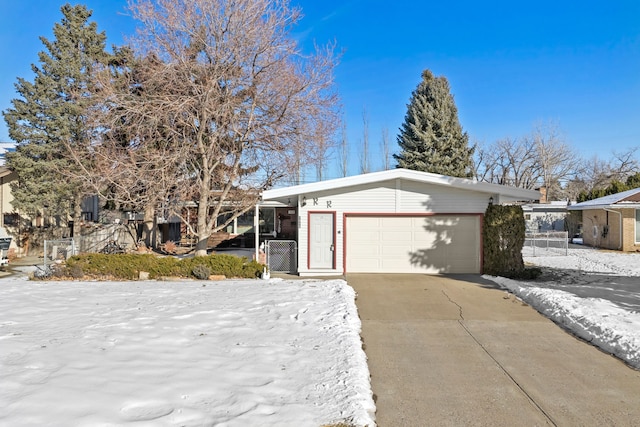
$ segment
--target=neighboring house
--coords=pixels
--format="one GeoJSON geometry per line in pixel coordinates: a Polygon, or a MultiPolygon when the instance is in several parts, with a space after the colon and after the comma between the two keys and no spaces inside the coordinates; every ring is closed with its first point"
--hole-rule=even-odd
{"type": "Polygon", "coordinates": [[[582,210],[583,234],[583,243],[595,247],[626,251],[640,251],[640,188],[634,189],[568,206],[569,210],[582,210]]]}
{"type": "Polygon", "coordinates": [[[9,227],[16,229],[19,227],[20,217],[15,211],[11,203],[13,199],[10,186],[10,182],[17,180],[17,174],[4,166],[0,166],[0,237],[13,237],[11,244],[11,248],[17,248],[17,243],[14,236],[9,233],[7,229],[9,227]]]}
{"type": "Polygon", "coordinates": [[[522,206],[525,218],[526,231],[530,233],[533,232],[558,231],[565,231],[565,220],[567,213],[568,201],[553,201],[548,203],[542,203],[526,204],[522,206]]]}
{"type": "Polygon", "coordinates": [[[13,199],[10,186],[10,182],[17,180],[17,174],[6,167],[0,165],[0,207],[1,211],[0,220],[0,227],[4,228],[6,224],[10,226],[18,223],[17,222],[18,218],[11,203],[13,199]]]}
{"type": "Polygon", "coordinates": [[[15,151],[15,143],[11,142],[0,142],[0,166],[4,166],[5,164],[5,156],[7,152],[11,152],[15,151]]]}
{"type": "Polygon", "coordinates": [[[489,203],[508,203],[538,200],[540,192],[404,169],[394,169],[385,171],[265,191],[260,208],[261,216],[264,209],[276,209],[273,216],[283,221],[276,224],[276,236],[284,228],[297,243],[297,273],[301,275],[337,275],[360,272],[377,273],[482,273],[482,223],[483,215],[489,203]]]}

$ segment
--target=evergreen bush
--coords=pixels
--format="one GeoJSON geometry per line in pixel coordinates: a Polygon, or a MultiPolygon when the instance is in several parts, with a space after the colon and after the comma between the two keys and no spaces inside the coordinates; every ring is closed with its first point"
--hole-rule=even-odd
{"type": "Polygon", "coordinates": [[[203,264],[198,264],[193,267],[192,272],[193,276],[194,276],[198,279],[202,280],[206,280],[211,274],[211,269],[207,266],[203,264]]]}
{"type": "Polygon", "coordinates": [[[216,255],[179,259],[171,256],[161,257],[151,254],[85,254],[69,258],[58,276],[77,278],[85,275],[100,278],[109,278],[123,280],[137,280],[141,271],[148,272],[150,279],[173,276],[177,277],[207,279],[211,274],[242,278],[257,278],[263,270],[263,265],[255,261],[250,261],[245,257],[238,257],[230,255],[216,255]]]}
{"type": "Polygon", "coordinates": [[[522,254],[522,250],[525,239],[525,223],[522,208],[517,206],[489,205],[484,215],[483,232],[483,269],[485,274],[509,277],[517,277],[523,274],[525,269],[522,254]]]}

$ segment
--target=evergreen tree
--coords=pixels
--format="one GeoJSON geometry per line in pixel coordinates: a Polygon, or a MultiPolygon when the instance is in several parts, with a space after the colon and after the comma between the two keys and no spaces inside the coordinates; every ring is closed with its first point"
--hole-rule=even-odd
{"type": "Polygon", "coordinates": [[[78,215],[82,195],[82,183],[69,179],[65,172],[71,165],[66,153],[69,146],[88,143],[86,119],[91,97],[91,73],[95,63],[107,61],[108,56],[105,52],[106,34],[97,32],[97,25],[93,22],[87,23],[92,13],[83,5],[72,6],[66,3],[61,9],[63,16],[61,22],[55,24],[53,30],[55,39],[51,41],[41,36],[45,50],[39,53],[39,66],[31,65],[35,76],[32,82],[20,77],[14,87],[21,98],[12,100],[12,107],[3,112],[10,136],[17,144],[15,152],[7,154],[7,166],[18,174],[17,184],[12,185],[13,205],[24,213],[34,216],[44,209],[47,216],[57,216],[65,219],[68,214],[78,215]]]}
{"type": "Polygon", "coordinates": [[[401,150],[399,154],[394,154],[398,167],[458,177],[472,177],[472,156],[474,149],[468,146],[468,134],[462,131],[453,97],[450,92],[449,84],[445,77],[435,77],[428,69],[422,73],[422,80],[412,94],[404,122],[401,127],[397,140],[401,150]]]}

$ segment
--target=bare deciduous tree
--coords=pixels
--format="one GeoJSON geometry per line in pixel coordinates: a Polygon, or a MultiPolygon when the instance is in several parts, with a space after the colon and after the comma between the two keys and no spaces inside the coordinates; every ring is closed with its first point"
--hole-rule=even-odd
{"type": "Polygon", "coordinates": [[[388,170],[391,168],[390,161],[391,160],[390,156],[389,135],[388,128],[384,127],[382,128],[381,151],[383,156],[382,163],[383,170],[388,170]]]}
{"type": "Polygon", "coordinates": [[[557,125],[553,124],[543,124],[537,126],[532,135],[537,154],[537,160],[540,170],[540,180],[542,184],[547,190],[547,197],[551,200],[557,200],[565,198],[562,187],[562,182],[566,182],[575,177],[579,165],[578,156],[574,149],[564,142],[564,138],[561,134],[557,125]]]}
{"type": "Polygon", "coordinates": [[[638,152],[640,147],[632,147],[622,151],[613,150],[613,159],[610,163],[610,169],[613,180],[622,181],[626,180],[627,177],[636,173],[640,170],[640,163],[638,159],[638,152]]]}
{"type": "Polygon", "coordinates": [[[363,124],[363,140],[362,151],[360,154],[360,173],[370,173],[369,145],[369,121],[367,112],[366,108],[363,108],[362,116],[363,124]]]}
{"type": "Polygon", "coordinates": [[[518,139],[510,138],[502,139],[487,147],[481,147],[476,151],[475,168],[476,178],[483,181],[529,189],[533,189],[544,186],[550,199],[564,197],[562,183],[573,179],[576,174],[577,167],[580,163],[574,150],[565,143],[556,125],[538,125],[530,135],[518,139]]]}
{"type": "Polygon", "coordinates": [[[523,188],[532,189],[538,184],[539,172],[539,168],[535,163],[536,153],[535,146],[530,139],[521,139],[505,138],[495,142],[493,145],[478,150],[478,159],[483,162],[476,167],[478,176],[489,182],[523,188]]]}
{"type": "Polygon", "coordinates": [[[147,193],[146,202],[168,206],[173,214],[181,216],[190,203],[197,211],[197,227],[185,222],[197,238],[196,255],[205,255],[208,237],[254,206],[259,199],[261,191],[286,175],[301,174],[301,166],[314,161],[320,145],[329,139],[338,123],[332,73],[336,62],[331,46],[320,48],[312,55],[303,55],[289,33],[300,17],[300,11],[283,0],[138,0],[130,3],[131,12],[142,24],[137,35],[130,43],[137,61],[146,65],[116,78],[112,72],[101,76],[103,107],[97,116],[109,122],[96,127],[96,132],[106,129],[117,129],[126,139],[108,137],[103,132],[88,152],[95,158],[100,158],[99,174],[104,178],[109,170],[123,170],[121,178],[112,177],[107,181],[116,186],[113,194],[147,193]],[[136,184],[135,175],[142,181],[136,184]]]}
{"type": "Polygon", "coordinates": [[[319,128],[317,136],[314,143],[310,148],[314,151],[308,156],[315,168],[316,175],[316,179],[321,182],[324,178],[324,173],[332,151],[335,147],[335,140],[328,137],[330,133],[326,132],[323,128],[319,128]]]}
{"type": "Polygon", "coordinates": [[[340,163],[339,167],[341,176],[344,177],[348,176],[348,149],[349,149],[346,123],[343,122],[341,135],[340,150],[340,163]]]}
{"type": "Polygon", "coordinates": [[[611,160],[604,160],[597,156],[592,157],[583,161],[576,174],[575,179],[571,180],[567,185],[566,191],[571,200],[575,200],[581,192],[589,192],[595,190],[602,190],[609,186],[614,182],[625,182],[628,177],[636,173],[640,168],[640,164],[638,158],[638,151],[640,147],[633,147],[620,151],[613,151],[611,160]]]}

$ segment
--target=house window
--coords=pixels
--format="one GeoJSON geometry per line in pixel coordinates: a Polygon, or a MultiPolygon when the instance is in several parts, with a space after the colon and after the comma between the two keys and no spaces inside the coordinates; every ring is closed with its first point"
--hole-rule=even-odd
{"type": "Polygon", "coordinates": [[[16,213],[5,213],[3,219],[3,224],[9,226],[17,226],[19,222],[19,215],[16,213]]]}
{"type": "Polygon", "coordinates": [[[260,234],[271,234],[275,229],[275,208],[260,208],[260,218],[259,222],[260,226],[260,234]]]}
{"type": "Polygon", "coordinates": [[[635,242],[636,244],[640,243],[640,209],[636,209],[635,234],[635,242]]]}
{"type": "Polygon", "coordinates": [[[241,215],[237,219],[237,228],[236,233],[239,234],[251,233],[254,232],[254,212],[255,211],[251,210],[241,215]]]}

